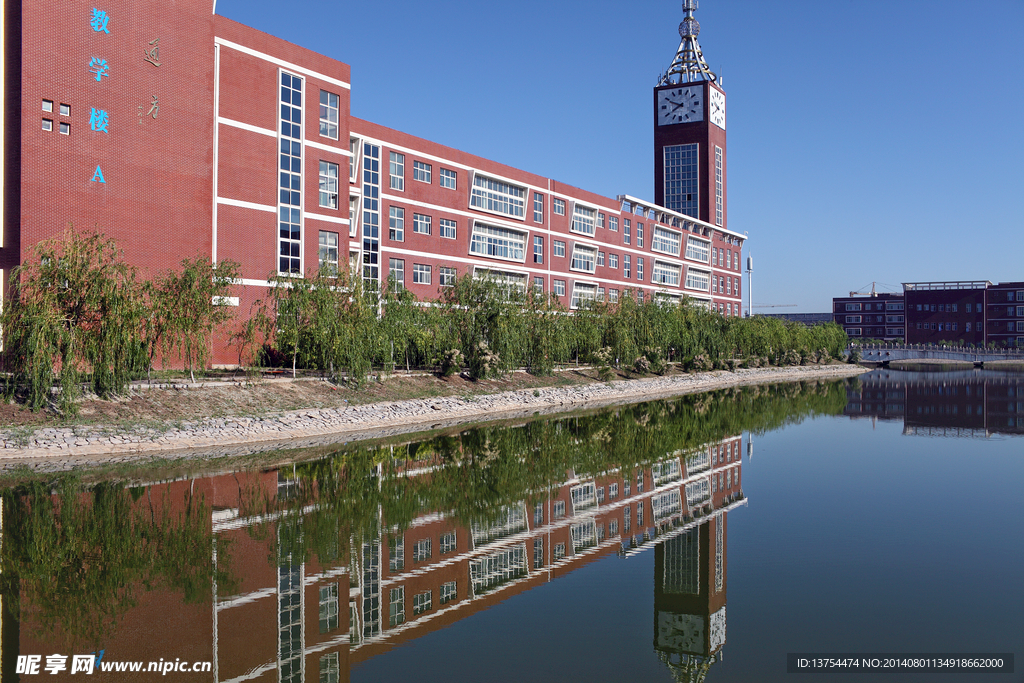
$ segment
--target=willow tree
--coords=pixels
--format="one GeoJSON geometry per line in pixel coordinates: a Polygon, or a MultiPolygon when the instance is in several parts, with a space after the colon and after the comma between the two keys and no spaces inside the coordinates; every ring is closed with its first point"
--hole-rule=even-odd
{"type": "Polygon", "coordinates": [[[0,316],[0,325],[5,332],[5,362],[9,371],[8,394],[20,386],[28,386],[28,406],[34,409],[44,406],[50,399],[55,377],[59,385],[56,404],[69,414],[76,411],[75,400],[86,377],[95,393],[103,397],[125,392],[132,377],[142,371],[146,357],[142,332],[146,309],[135,269],[124,262],[114,242],[97,233],[85,234],[69,229],[61,237],[36,243],[28,260],[13,271],[11,278],[11,299],[0,316]]]}

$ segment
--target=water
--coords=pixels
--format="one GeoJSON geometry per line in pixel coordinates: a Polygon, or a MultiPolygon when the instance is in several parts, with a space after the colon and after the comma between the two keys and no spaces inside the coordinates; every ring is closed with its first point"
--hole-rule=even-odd
{"type": "MultiPolygon", "coordinates": [[[[985,371],[925,374],[877,371],[856,381],[753,388],[633,406],[615,411],[475,430],[316,454],[296,454],[288,465],[231,468],[158,484],[152,471],[127,482],[29,482],[3,494],[3,681],[17,680],[17,656],[40,655],[40,672],[50,680],[71,679],[72,655],[104,652],[100,663],[210,664],[208,672],[104,673],[122,680],[258,681],[713,681],[832,680],[833,674],[786,674],[787,652],[1024,653],[1024,590],[1021,586],[1024,494],[1024,376],[985,371]],[[44,668],[50,654],[67,655],[66,669],[51,677],[44,668]]],[[[871,673],[871,680],[1022,680],[1018,661],[1015,675],[871,673]]]]}

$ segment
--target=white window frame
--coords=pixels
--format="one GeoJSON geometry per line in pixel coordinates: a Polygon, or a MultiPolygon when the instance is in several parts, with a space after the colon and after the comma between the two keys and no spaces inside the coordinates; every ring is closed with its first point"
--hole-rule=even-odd
{"type": "Polygon", "coordinates": [[[566,245],[565,241],[557,240],[553,240],[553,257],[565,258],[565,249],[566,245]]]}
{"type": "Polygon", "coordinates": [[[565,215],[565,200],[558,198],[553,198],[553,206],[552,213],[555,215],[565,215]]]}
{"type": "Polygon", "coordinates": [[[417,234],[431,235],[432,227],[432,218],[430,215],[414,213],[413,218],[413,232],[417,234]]]}
{"type": "Polygon", "coordinates": [[[528,235],[528,231],[501,226],[497,226],[474,220],[471,232],[470,253],[483,257],[518,263],[525,263],[526,255],[526,243],[528,235]],[[495,253],[488,253],[492,251],[506,251],[511,255],[505,256],[495,253]],[[491,245],[496,245],[493,250],[491,245]]]}
{"type": "Polygon", "coordinates": [[[319,160],[319,207],[337,210],[339,207],[339,164],[324,160],[319,160]],[[330,189],[333,180],[333,193],[330,189]],[[327,198],[327,203],[325,203],[325,195],[327,198]],[[333,177],[331,174],[333,168],[333,177]],[[333,196],[333,202],[330,201],[333,196]]]}
{"type": "Polygon", "coordinates": [[[430,285],[432,268],[429,264],[423,264],[413,263],[413,283],[415,284],[430,285]]]}
{"type": "Polygon", "coordinates": [[[681,275],[681,266],[679,265],[655,259],[653,264],[651,280],[651,284],[657,284],[673,286],[679,286],[681,275]]]}
{"type": "Polygon", "coordinates": [[[687,240],[685,258],[691,260],[707,265],[709,264],[711,251],[710,241],[693,235],[687,235],[687,240]]]}
{"type": "Polygon", "coordinates": [[[552,281],[552,289],[553,293],[557,296],[565,296],[565,284],[566,284],[564,280],[556,279],[552,281]]]}
{"type": "Polygon", "coordinates": [[[404,242],[405,212],[405,208],[393,205],[389,207],[389,240],[393,241],[404,242]]]}
{"type": "Polygon", "coordinates": [[[414,160],[413,163],[413,181],[422,182],[428,184],[432,183],[432,165],[422,161],[414,160]]]}
{"type": "Polygon", "coordinates": [[[336,94],[320,89],[320,109],[319,128],[320,136],[335,140],[339,139],[340,105],[340,97],[336,94]],[[325,93],[327,96],[327,104],[323,101],[325,93]],[[333,120],[331,120],[331,113],[333,110],[333,120]],[[333,125],[333,135],[330,133],[333,125]]]}
{"type": "Polygon", "coordinates": [[[439,186],[446,189],[457,190],[457,172],[454,170],[441,167],[439,170],[439,186]]]}
{"type": "Polygon", "coordinates": [[[576,233],[585,235],[589,237],[594,237],[596,233],[597,215],[597,209],[574,202],[570,231],[576,233]]]}
{"type": "Polygon", "coordinates": [[[618,270],[618,254],[609,252],[608,255],[608,267],[618,270]]]}
{"type": "Polygon", "coordinates": [[[862,324],[862,315],[846,315],[845,318],[845,324],[862,324]]]}
{"type": "Polygon", "coordinates": [[[391,190],[404,191],[405,187],[404,181],[405,159],[405,154],[394,151],[389,151],[389,186],[391,190]]]}
{"type": "Polygon", "coordinates": [[[862,311],[862,304],[858,303],[845,303],[845,309],[847,312],[854,311],[862,311]]]}
{"type": "Polygon", "coordinates": [[[712,274],[708,271],[698,269],[691,267],[687,267],[685,279],[685,288],[696,291],[709,292],[712,274]]]}
{"type": "Polygon", "coordinates": [[[578,282],[574,282],[572,296],[570,304],[570,308],[574,310],[579,308],[579,303],[581,298],[591,301],[595,301],[597,296],[597,285],[592,283],[578,282]]]}
{"type": "Polygon", "coordinates": [[[471,208],[493,214],[510,217],[519,220],[525,220],[525,199],[527,195],[527,189],[509,182],[481,174],[474,174],[472,182],[470,204],[471,208]]]}
{"type": "Polygon", "coordinates": [[[654,223],[652,234],[652,251],[678,257],[680,256],[682,233],[679,231],[669,229],[654,223]]]}
{"type": "Polygon", "coordinates": [[[455,279],[457,278],[457,272],[456,268],[448,266],[439,266],[439,287],[449,287],[454,286],[455,279]]]}
{"type": "Polygon", "coordinates": [[[578,243],[574,243],[573,251],[570,266],[570,270],[592,274],[596,272],[597,248],[586,246],[578,243]]]}
{"type": "Polygon", "coordinates": [[[439,229],[440,237],[446,239],[457,239],[457,223],[454,219],[439,218],[439,229]]]}
{"type": "Polygon", "coordinates": [[[616,216],[609,216],[608,221],[608,227],[609,231],[614,232],[618,232],[618,228],[619,218],[616,216]]]}

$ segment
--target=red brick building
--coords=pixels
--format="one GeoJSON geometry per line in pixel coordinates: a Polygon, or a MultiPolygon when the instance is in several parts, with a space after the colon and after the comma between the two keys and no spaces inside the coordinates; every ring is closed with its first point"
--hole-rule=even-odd
{"type": "MultiPolygon", "coordinates": [[[[656,203],[631,197],[605,197],[350,116],[350,68],[339,62],[214,14],[210,0],[65,2],[58,6],[10,0],[4,3],[4,124],[3,227],[0,239],[0,281],[28,257],[32,246],[73,226],[98,230],[113,238],[145,276],[175,267],[183,257],[204,256],[241,263],[242,280],[228,303],[239,306],[240,317],[265,291],[269,274],[301,276],[323,266],[340,267],[347,262],[375,285],[393,275],[420,298],[431,299],[456,276],[489,274],[555,294],[569,308],[586,299],[632,296],[695,299],[726,315],[741,315],[740,259],[745,235],[728,229],[726,205],[725,94],[696,47],[695,2],[688,0],[677,58],[654,91],[656,203]]],[[[219,348],[213,362],[231,362],[234,354],[219,348]]]]}

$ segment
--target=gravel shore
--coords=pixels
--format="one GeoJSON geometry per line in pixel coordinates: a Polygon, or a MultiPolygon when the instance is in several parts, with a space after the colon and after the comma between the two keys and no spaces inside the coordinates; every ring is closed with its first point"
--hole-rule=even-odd
{"type": "Polygon", "coordinates": [[[834,365],[752,369],[626,380],[603,384],[511,391],[490,395],[417,399],[329,409],[296,410],[265,417],[216,418],[183,423],[165,431],[148,428],[128,430],[99,426],[36,429],[27,439],[16,440],[8,433],[0,431],[0,471],[25,466],[37,471],[63,471],[93,464],[126,462],[150,459],[207,458],[237,456],[284,449],[315,447],[495,420],[555,414],[618,404],[633,403],[735,386],[854,376],[867,371],[856,365],[834,365]]]}

